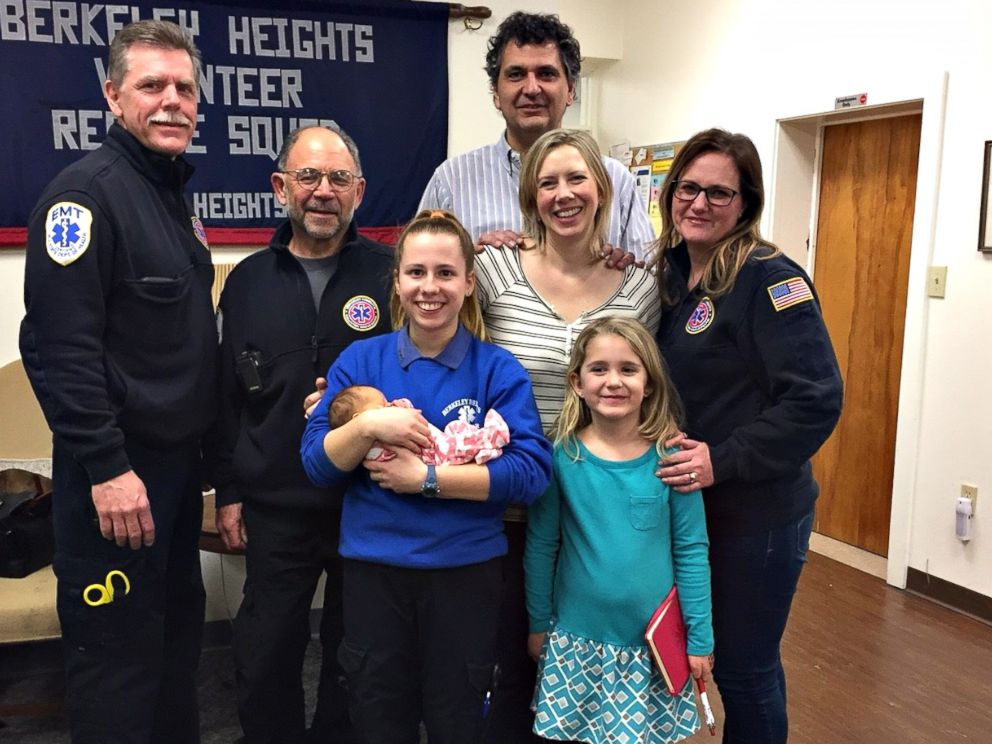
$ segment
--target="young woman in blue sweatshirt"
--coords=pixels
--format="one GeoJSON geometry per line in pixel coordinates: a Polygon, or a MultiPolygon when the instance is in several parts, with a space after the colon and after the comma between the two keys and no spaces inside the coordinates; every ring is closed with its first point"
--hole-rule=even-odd
{"type": "Polygon", "coordinates": [[[474,298],[473,241],[453,216],[443,211],[423,211],[405,229],[396,248],[392,309],[395,333],[353,343],[327,372],[327,391],[310,417],[301,446],[304,468],[318,486],[346,486],[341,523],[340,551],[344,560],[345,639],[339,656],[347,674],[352,720],[368,744],[402,744],[418,742],[418,723],[424,721],[432,744],[473,742],[480,734],[494,683],[494,645],[497,632],[502,573],[499,558],[507,551],[501,516],[508,503],[530,504],[542,493],[550,478],[550,447],[543,435],[527,373],[509,352],[485,342],[481,315],[474,298]],[[490,408],[500,412],[512,434],[502,456],[483,465],[429,466],[420,459],[420,450],[430,444],[428,422],[441,429],[451,420],[478,422],[490,408]],[[328,406],[340,389],[357,384],[377,386],[388,399],[408,397],[416,408],[385,408],[363,412],[341,427],[330,429],[328,406]],[[362,462],[365,454],[376,439],[396,450],[397,457],[386,462],[362,462]]]}

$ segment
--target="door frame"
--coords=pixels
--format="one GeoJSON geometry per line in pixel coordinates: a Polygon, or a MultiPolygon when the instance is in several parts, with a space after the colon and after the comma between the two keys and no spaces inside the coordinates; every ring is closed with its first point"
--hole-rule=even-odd
{"type": "Polygon", "coordinates": [[[792,111],[776,117],[769,194],[765,223],[766,235],[812,274],[819,186],[819,169],[823,127],[830,125],[873,118],[922,113],[920,149],[908,281],[894,461],[886,582],[905,589],[909,562],[918,473],[928,314],[926,273],[933,258],[940,183],[948,75],[944,72],[914,77],[905,74],[898,79],[888,77],[860,83],[868,92],[873,105],[835,111],[792,111]]]}

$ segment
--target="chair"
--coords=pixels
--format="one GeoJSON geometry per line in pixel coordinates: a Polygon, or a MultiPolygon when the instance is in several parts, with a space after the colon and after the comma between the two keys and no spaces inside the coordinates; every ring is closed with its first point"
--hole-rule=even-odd
{"type": "MultiPolygon", "coordinates": [[[[17,425],[0,428],[0,472],[4,483],[35,483],[50,488],[51,460],[51,435],[27,379],[22,363],[19,359],[0,367],[0,417],[17,425]]],[[[50,565],[22,578],[0,578],[0,644],[25,644],[58,639],[61,635],[56,609],[56,580],[50,565]]],[[[54,712],[61,707],[61,701],[45,701],[36,703],[0,704],[0,716],[35,715],[54,712]]]]}

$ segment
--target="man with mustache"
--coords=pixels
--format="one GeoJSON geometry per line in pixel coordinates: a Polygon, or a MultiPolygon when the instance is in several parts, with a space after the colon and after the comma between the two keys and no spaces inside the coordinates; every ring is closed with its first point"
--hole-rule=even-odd
{"type": "MultiPolygon", "coordinates": [[[[579,43],[557,16],[518,11],[508,16],[490,39],[486,63],[494,104],[505,120],[506,130],[497,142],[446,160],[438,167],[425,190],[418,209],[447,209],[456,215],[479,245],[516,247],[521,238],[522,221],[518,199],[520,161],[533,143],[546,132],[561,127],[566,108],[573,103],[581,65],[579,43]]],[[[634,255],[639,261],[645,258],[655,237],[643,201],[637,193],[634,181],[628,169],[615,159],[603,158],[615,191],[607,237],[609,244],[634,255]]]]}
{"type": "Polygon", "coordinates": [[[288,218],[276,231],[268,248],[245,259],[229,274],[221,299],[221,409],[218,421],[217,464],[212,481],[217,491],[217,525],[227,547],[246,550],[245,595],[234,624],[234,651],[239,715],[247,744],[316,742],[335,744],[351,741],[346,696],[336,655],[342,637],[341,566],[337,548],[342,494],[313,486],[303,471],[298,449],[305,422],[300,406],[315,378],[322,375],[350,341],[388,332],[392,250],[358,235],[353,216],[363,197],[365,186],[357,145],[337,126],[296,129],[284,141],[271,182],[277,200],[285,206],[288,218]],[[327,572],[321,628],[323,659],[314,718],[309,732],[305,732],[304,693],[300,676],[309,636],[309,610],[318,579],[327,572]]]}
{"type": "Polygon", "coordinates": [[[67,671],[66,704],[73,742],[194,744],[199,738],[195,676],[202,635],[204,600],[198,546],[202,509],[201,438],[215,411],[217,335],[210,295],[213,270],[203,227],[183,194],[192,169],[181,156],[194,136],[201,55],[175,23],[140,20],[121,29],[111,42],[104,95],[116,119],[102,145],[62,171],[44,191],[29,220],[25,278],[26,315],[21,325],[20,348],[29,378],[53,432],[53,468],[57,595],[67,671]]]}

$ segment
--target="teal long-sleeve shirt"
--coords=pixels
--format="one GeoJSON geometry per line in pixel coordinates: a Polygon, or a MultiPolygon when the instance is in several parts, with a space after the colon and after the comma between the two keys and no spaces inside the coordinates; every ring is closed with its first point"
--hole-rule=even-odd
{"type": "Polygon", "coordinates": [[[546,632],[556,623],[560,629],[594,641],[631,646],[644,644],[643,633],[652,613],[676,583],[687,629],[689,655],[707,655],[713,650],[708,543],[702,497],[698,491],[686,495],[673,492],[654,475],[659,455],[653,447],[634,460],[610,461],[599,458],[579,442],[580,459],[574,462],[558,443],[554,448],[552,481],[547,491],[530,509],[525,560],[527,605],[531,632],[546,632]]]}

